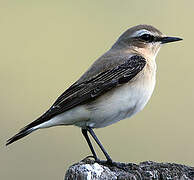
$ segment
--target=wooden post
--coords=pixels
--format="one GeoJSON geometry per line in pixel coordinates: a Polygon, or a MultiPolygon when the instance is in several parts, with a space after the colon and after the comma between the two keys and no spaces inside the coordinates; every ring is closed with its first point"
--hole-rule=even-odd
{"type": "Polygon", "coordinates": [[[173,163],[160,163],[149,161],[139,163],[141,164],[125,163],[116,163],[113,165],[104,165],[96,163],[92,160],[90,159],[86,159],[84,160],[79,162],[71,166],[70,166],[65,175],[65,180],[120,180],[173,180],[194,180],[194,168],[192,167],[187,166],[173,163]]]}

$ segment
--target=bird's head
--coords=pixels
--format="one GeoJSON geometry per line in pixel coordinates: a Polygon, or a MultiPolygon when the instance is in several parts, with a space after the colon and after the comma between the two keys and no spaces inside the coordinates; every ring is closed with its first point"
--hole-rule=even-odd
{"type": "Polygon", "coordinates": [[[155,58],[162,44],[164,44],[176,41],[182,40],[181,38],[175,37],[169,37],[162,33],[157,29],[154,27],[150,25],[138,25],[129,29],[122,34],[117,41],[113,46],[114,49],[114,47],[119,48],[123,48],[123,47],[127,49],[134,50],[146,57],[152,58],[156,59],[155,58]]]}

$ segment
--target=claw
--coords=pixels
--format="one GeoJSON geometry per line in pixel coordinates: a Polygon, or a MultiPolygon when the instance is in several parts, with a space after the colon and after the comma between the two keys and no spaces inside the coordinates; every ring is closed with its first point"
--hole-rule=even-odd
{"type": "Polygon", "coordinates": [[[96,162],[102,165],[113,165],[113,163],[112,159],[105,160],[101,160],[97,158],[95,161],[96,162]]]}
{"type": "Polygon", "coordinates": [[[93,158],[95,161],[99,158],[92,156],[94,155],[88,155],[90,156],[86,156],[83,160],[80,161],[84,161],[90,158],[93,158]]]}

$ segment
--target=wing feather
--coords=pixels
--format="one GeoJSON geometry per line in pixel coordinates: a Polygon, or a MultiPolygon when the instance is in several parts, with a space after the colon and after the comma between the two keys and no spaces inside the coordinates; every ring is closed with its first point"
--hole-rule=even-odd
{"type": "Polygon", "coordinates": [[[22,130],[24,131],[35,126],[45,122],[51,119],[51,118],[68,110],[79,105],[95,100],[96,98],[110,90],[120,85],[128,82],[138,74],[144,67],[146,63],[146,59],[141,56],[135,55],[125,61],[124,63],[113,68],[100,73],[89,80],[78,83],[80,81],[78,81],[71,86],[60,96],[46,113],[45,113],[39,118],[28,125],[24,128],[22,130]]]}

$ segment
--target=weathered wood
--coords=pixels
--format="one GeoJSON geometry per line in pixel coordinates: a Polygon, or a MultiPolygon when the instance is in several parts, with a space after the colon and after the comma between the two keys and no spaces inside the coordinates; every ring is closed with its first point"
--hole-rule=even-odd
{"type": "Polygon", "coordinates": [[[194,180],[194,168],[192,167],[187,166],[173,163],[159,163],[150,161],[142,162],[139,165],[131,163],[114,163],[114,165],[104,165],[96,163],[92,160],[90,159],[86,159],[69,167],[67,171],[65,176],[65,180],[120,180],[194,180]]]}

